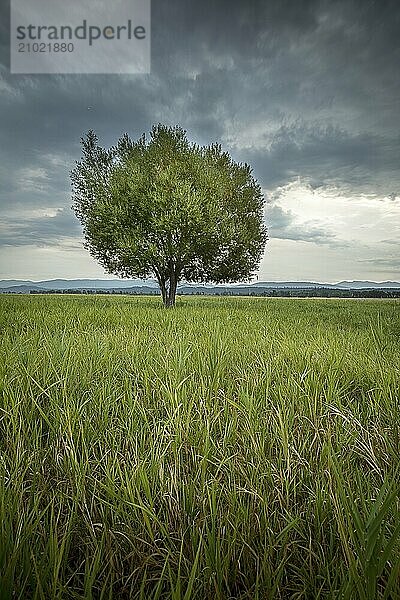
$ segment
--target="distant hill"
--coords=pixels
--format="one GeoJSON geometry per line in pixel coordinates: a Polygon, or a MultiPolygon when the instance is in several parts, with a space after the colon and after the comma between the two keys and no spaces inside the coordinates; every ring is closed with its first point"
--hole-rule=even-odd
{"type": "Polygon", "coordinates": [[[118,279],[114,280],[88,279],[76,279],[72,280],[58,279],[35,282],[34,281],[14,280],[0,280],[0,290],[25,287],[32,289],[56,290],[75,289],[88,289],[92,290],[101,289],[122,289],[131,288],[135,286],[144,286],[153,288],[158,287],[157,282],[153,280],[143,280],[139,279],[127,280],[118,279]]]}
{"type": "Polygon", "coordinates": [[[387,281],[383,282],[359,281],[343,281],[336,284],[336,288],[337,287],[348,289],[360,289],[364,288],[373,289],[379,289],[400,288],[400,282],[387,281]]]}
{"type": "MultiPolygon", "coordinates": [[[[317,288],[338,289],[360,289],[364,288],[369,289],[377,289],[399,288],[400,284],[399,282],[388,281],[382,282],[360,281],[343,281],[336,283],[304,282],[305,281],[295,282],[286,281],[284,282],[257,282],[250,285],[254,287],[289,288],[298,288],[305,289],[319,287],[317,288]]],[[[248,287],[250,284],[240,284],[238,285],[248,287]]]]}
{"type": "MultiPolygon", "coordinates": [[[[400,283],[391,281],[380,282],[362,281],[343,281],[333,284],[327,283],[296,281],[298,282],[286,281],[282,282],[260,282],[231,285],[206,285],[182,283],[178,288],[178,294],[209,294],[250,295],[274,295],[273,291],[289,292],[290,290],[297,291],[303,290],[308,296],[314,289],[320,295],[325,291],[328,296],[330,291],[337,291],[356,290],[391,290],[400,291],[400,283]]],[[[60,279],[56,279],[37,282],[21,280],[0,280],[0,293],[36,293],[54,291],[89,292],[94,293],[98,292],[140,294],[153,293],[158,293],[157,281],[151,280],[144,280],[138,279],[128,280],[76,279],[72,280],[60,279]]]]}

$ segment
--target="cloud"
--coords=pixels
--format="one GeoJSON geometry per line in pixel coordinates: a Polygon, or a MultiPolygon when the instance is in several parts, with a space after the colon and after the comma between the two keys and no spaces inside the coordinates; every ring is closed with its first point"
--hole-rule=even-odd
{"type": "Polygon", "coordinates": [[[41,214],[35,216],[8,218],[3,217],[0,230],[0,246],[30,246],[45,247],[50,246],[69,247],[76,248],[82,246],[81,239],[81,230],[78,222],[71,210],[61,208],[54,210],[49,208],[41,214]]]}
{"type": "Polygon", "coordinates": [[[343,242],[339,241],[336,236],[326,229],[322,227],[316,222],[310,221],[300,222],[297,216],[290,210],[285,210],[281,207],[277,205],[273,205],[269,208],[267,208],[266,215],[270,238],[303,241],[323,245],[343,246],[343,242]]]}
{"type": "Polygon", "coordinates": [[[39,167],[35,168],[27,167],[22,167],[17,174],[17,183],[19,191],[26,192],[37,191],[41,192],[46,189],[47,184],[49,179],[47,172],[44,168],[39,167]]]}
{"type": "Polygon", "coordinates": [[[392,255],[387,257],[376,257],[365,259],[359,259],[359,263],[368,263],[374,266],[381,267],[389,267],[391,270],[396,269],[400,269],[400,257],[392,255]]]}
{"type": "Polygon", "coordinates": [[[5,68],[1,73],[9,92],[1,97],[5,148],[27,166],[31,152],[66,152],[73,160],[79,153],[79,138],[90,126],[98,131],[104,143],[111,144],[126,130],[136,137],[157,121],[180,123],[189,130],[192,137],[202,142],[222,141],[240,158],[247,156],[257,164],[257,174],[263,182],[283,182],[295,174],[326,172],[329,161],[333,159],[332,177],[374,185],[374,175],[387,157],[394,163],[399,156],[400,140],[393,133],[393,123],[398,121],[398,95],[400,86],[397,73],[395,25],[400,11],[393,2],[391,12],[385,7],[358,2],[260,2],[216,2],[174,1],[166,3],[154,0],[152,22],[152,74],[147,76],[9,76],[5,68]]]}
{"type": "Polygon", "coordinates": [[[384,243],[385,244],[397,246],[399,249],[400,247],[400,239],[383,239],[385,240],[381,240],[380,243],[384,243]]]}
{"type": "Polygon", "coordinates": [[[299,177],[308,180],[310,185],[315,188],[336,185],[343,189],[379,193],[396,198],[393,187],[400,188],[400,145],[398,137],[367,133],[351,134],[338,127],[328,126],[317,123],[312,126],[298,121],[290,125],[282,125],[276,132],[265,135],[258,148],[249,149],[244,152],[246,159],[260,175],[260,179],[265,187],[272,188],[283,185],[299,177]]]}

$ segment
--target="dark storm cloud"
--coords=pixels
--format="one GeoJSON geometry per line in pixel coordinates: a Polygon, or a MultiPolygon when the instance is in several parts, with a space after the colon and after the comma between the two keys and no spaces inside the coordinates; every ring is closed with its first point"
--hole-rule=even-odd
{"type": "MultiPolygon", "coordinates": [[[[206,0],[173,1],[152,0],[152,71],[150,75],[116,76],[89,75],[29,76],[9,75],[8,8],[3,2],[0,23],[0,49],[3,65],[0,69],[0,110],[2,117],[0,155],[0,208],[11,210],[13,206],[69,208],[69,171],[80,154],[79,137],[90,128],[96,129],[103,144],[110,145],[126,130],[136,138],[158,121],[185,126],[190,137],[202,144],[220,140],[237,160],[249,162],[263,186],[269,191],[300,176],[315,186],[335,185],[350,190],[397,196],[400,190],[400,149],[399,122],[400,7],[397,2],[356,0],[338,1],[254,0],[250,1],[206,0]]],[[[318,227],[309,227],[308,236],[318,240],[318,227]]],[[[290,224],[283,229],[290,235],[290,224]]]]}
{"type": "Polygon", "coordinates": [[[0,246],[17,246],[34,245],[39,247],[52,246],[62,246],[69,245],[75,247],[81,247],[78,241],[81,230],[79,224],[69,209],[59,209],[53,216],[45,215],[44,216],[3,218],[1,226],[0,246]]]}
{"type": "Polygon", "coordinates": [[[336,126],[307,125],[295,123],[291,126],[282,126],[273,134],[265,138],[265,147],[257,149],[243,150],[243,156],[257,171],[264,186],[270,188],[283,183],[299,175],[308,181],[314,188],[338,183],[341,187],[350,190],[356,188],[365,192],[376,192],[395,198],[394,186],[397,190],[400,186],[400,136],[391,134],[385,136],[368,132],[352,134],[336,126]]]}

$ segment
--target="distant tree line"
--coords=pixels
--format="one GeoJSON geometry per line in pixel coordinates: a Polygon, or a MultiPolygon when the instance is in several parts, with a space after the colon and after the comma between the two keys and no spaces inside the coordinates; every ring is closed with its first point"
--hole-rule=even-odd
{"type": "Polygon", "coordinates": [[[267,290],[237,290],[233,291],[227,290],[215,292],[213,295],[235,296],[240,295],[264,297],[299,297],[303,298],[312,297],[326,297],[349,298],[395,298],[400,297],[400,289],[344,289],[318,288],[272,288],[267,290]]]}
{"type": "Polygon", "coordinates": [[[117,295],[159,295],[161,292],[157,289],[153,289],[149,288],[148,291],[119,289],[72,289],[54,289],[32,290],[29,291],[29,294],[73,294],[94,295],[98,294],[117,295]]]}
{"type": "MultiPolygon", "coordinates": [[[[314,297],[331,298],[396,298],[400,297],[400,288],[372,289],[342,289],[320,288],[292,288],[246,289],[231,289],[227,288],[214,290],[198,289],[191,291],[178,291],[178,295],[199,295],[222,296],[240,296],[263,297],[286,297],[309,298],[314,297]]],[[[145,290],[131,288],[122,290],[114,289],[69,289],[59,290],[55,289],[45,290],[31,290],[29,294],[80,294],[91,295],[95,294],[120,295],[160,295],[160,290],[149,288],[145,290]]]]}

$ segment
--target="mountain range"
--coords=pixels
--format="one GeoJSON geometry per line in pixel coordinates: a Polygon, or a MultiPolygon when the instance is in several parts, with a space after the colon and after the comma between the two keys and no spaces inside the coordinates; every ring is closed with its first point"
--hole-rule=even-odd
{"type": "MultiPolygon", "coordinates": [[[[74,290],[81,291],[99,291],[135,293],[155,293],[159,290],[156,280],[145,280],[139,279],[125,280],[117,279],[113,280],[93,279],[55,279],[42,281],[18,280],[0,280],[0,293],[21,293],[74,290]]],[[[259,282],[231,285],[190,284],[182,283],[178,288],[178,292],[191,294],[202,293],[220,293],[227,291],[231,294],[237,293],[242,294],[246,291],[260,293],[263,288],[275,290],[284,289],[301,289],[305,290],[316,289],[343,290],[359,290],[400,289],[400,283],[392,281],[377,282],[367,281],[343,281],[336,283],[326,283],[302,281],[284,281],[282,282],[259,282]]]]}

